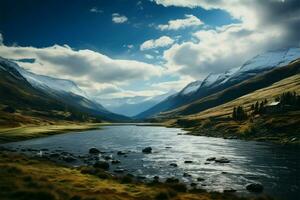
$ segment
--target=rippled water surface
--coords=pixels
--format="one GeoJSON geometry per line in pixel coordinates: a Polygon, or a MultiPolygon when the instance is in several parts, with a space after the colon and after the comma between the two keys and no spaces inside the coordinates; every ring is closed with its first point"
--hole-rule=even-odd
{"type": "MultiPolygon", "coordinates": [[[[162,178],[171,177],[175,176],[185,182],[189,183],[194,182],[198,184],[198,187],[216,191],[222,191],[225,189],[235,189],[239,193],[246,194],[245,185],[254,182],[260,182],[265,188],[264,192],[273,196],[280,197],[280,199],[300,199],[300,147],[290,147],[259,142],[251,142],[236,140],[229,140],[217,138],[183,135],[185,133],[182,129],[148,126],[122,125],[124,126],[110,126],[104,127],[100,130],[95,130],[76,133],[71,133],[52,136],[7,144],[6,147],[13,148],[30,148],[39,149],[46,148],[52,151],[59,149],[68,152],[72,153],[77,156],[88,154],[89,148],[95,147],[116,159],[121,160],[121,164],[111,167],[112,172],[115,167],[126,169],[128,173],[136,175],[144,176],[150,179],[156,175],[162,178]],[[230,163],[223,163],[207,162],[206,159],[210,157],[220,157],[223,156],[230,160],[230,163]],[[153,150],[153,154],[142,154],[142,148],[151,146],[153,150]],[[129,151],[126,157],[117,155],[117,151],[129,151]],[[175,162],[179,167],[173,167],[169,165],[175,162]],[[203,178],[203,181],[198,181],[197,178],[203,178]],[[192,163],[184,163],[184,161],[192,161],[192,163]],[[186,173],[192,176],[182,176],[186,173]]],[[[85,164],[79,161],[74,163],[76,165],[85,164]]]]}

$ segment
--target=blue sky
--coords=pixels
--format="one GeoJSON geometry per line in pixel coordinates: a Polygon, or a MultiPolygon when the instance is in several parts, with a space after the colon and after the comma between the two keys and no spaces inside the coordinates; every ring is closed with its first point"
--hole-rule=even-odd
{"type": "Polygon", "coordinates": [[[0,55],[15,60],[23,67],[36,73],[69,79],[74,81],[89,94],[98,100],[140,96],[148,97],[165,93],[171,90],[180,90],[188,83],[195,80],[201,80],[210,73],[219,73],[240,65],[248,59],[263,51],[299,44],[298,28],[299,6],[296,0],[257,0],[249,1],[239,0],[235,1],[221,0],[214,1],[206,0],[106,0],[69,0],[65,1],[53,0],[2,0],[0,8],[0,55]],[[34,62],[23,62],[27,60],[34,62]]]}
{"type": "Polygon", "coordinates": [[[89,0],[61,1],[57,0],[47,1],[19,1],[10,0],[1,2],[1,8],[0,29],[5,38],[4,43],[8,45],[17,44],[21,46],[25,46],[44,47],[56,44],[62,45],[67,44],[73,48],[78,49],[84,49],[86,48],[101,52],[115,58],[132,58],[146,60],[139,50],[139,45],[147,40],[165,35],[174,36],[182,36],[181,40],[190,38],[190,29],[195,30],[203,27],[191,27],[191,28],[174,32],[156,30],[153,26],[165,23],[172,19],[177,19],[184,18],[184,14],[191,14],[197,16],[207,25],[214,27],[232,23],[233,20],[228,13],[220,10],[207,11],[203,9],[194,9],[178,7],[165,7],[146,0],[142,1],[134,0],[119,0],[105,1],[89,0]],[[116,24],[112,22],[112,13],[118,13],[127,17],[129,20],[121,24],[116,24]],[[134,48],[129,51],[127,45],[134,45],[134,48]]]}

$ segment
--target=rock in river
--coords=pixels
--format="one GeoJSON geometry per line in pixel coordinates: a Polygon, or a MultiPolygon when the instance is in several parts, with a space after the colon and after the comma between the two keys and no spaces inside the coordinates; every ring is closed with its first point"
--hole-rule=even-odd
{"type": "Polygon", "coordinates": [[[219,157],[221,158],[217,158],[216,157],[215,162],[220,163],[229,163],[230,161],[230,160],[224,157],[219,157]]]}
{"type": "Polygon", "coordinates": [[[105,169],[103,170],[108,170],[109,168],[109,163],[108,163],[104,161],[97,161],[93,166],[96,168],[105,169]]]}
{"type": "Polygon", "coordinates": [[[62,159],[66,162],[72,162],[76,160],[77,159],[71,156],[64,156],[62,159]]]}
{"type": "Polygon", "coordinates": [[[207,161],[215,161],[216,159],[216,157],[210,157],[205,160],[207,161]]]}
{"type": "Polygon", "coordinates": [[[123,151],[119,151],[118,150],[117,155],[125,155],[127,153],[123,151]]]}
{"type": "Polygon", "coordinates": [[[122,162],[119,160],[113,160],[112,159],[111,164],[118,164],[122,162]]]}
{"type": "Polygon", "coordinates": [[[125,169],[119,168],[117,169],[115,169],[114,172],[119,173],[124,173],[125,171],[125,169]]]}
{"type": "Polygon", "coordinates": [[[262,192],[264,188],[263,187],[260,183],[251,183],[247,185],[246,184],[246,189],[250,192],[258,193],[262,192]]]}
{"type": "Polygon", "coordinates": [[[147,147],[143,149],[142,152],[145,153],[152,153],[152,148],[151,147],[147,147]]]}
{"type": "Polygon", "coordinates": [[[94,148],[90,148],[89,151],[90,154],[99,154],[100,152],[97,148],[93,147],[94,148]]]}
{"type": "Polygon", "coordinates": [[[175,167],[179,166],[175,163],[171,163],[170,166],[175,167]]]}

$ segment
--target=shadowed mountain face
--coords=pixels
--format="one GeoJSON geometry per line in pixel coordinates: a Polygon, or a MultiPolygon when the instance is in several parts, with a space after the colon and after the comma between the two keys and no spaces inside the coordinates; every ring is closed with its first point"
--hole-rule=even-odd
{"type": "Polygon", "coordinates": [[[258,55],[250,60],[240,67],[232,69],[223,73],[219,74],[211,74],[206,77],[203,81],[198,81],[191,83],[182,90],[177,94],[171,96],[149,109],[137,115],[136,118],[149,118],[154,116],[160,113],[175,109],[181,106],[191,103],[200,99],[221,91],[225,89],[240,83],[253,77],[264,72],[271,70],[278,67],[284,66],[300,57],[300,48],[291,48],[289,49],[285,49],[274,51],[267,52],[261,55],[258,55]]]}
{"type": "Polygon", "coordinates": [[[72,120],[84,120],[91,118],[112,121],[121,121],[128,120],[128,118],[123,116],[112,113],[107,110],[101,105],[88,99],[84,94],[84,92],[78,88],[76,84],[70,81],[38,75],[27,71],[20,67],[14,62],[1,58],[0,61],[1,82],[0,86],[1,100],[0,104],[3,106],[11,106],[17,109],[33,112],[34,111],[38,111],[38,113],[47,112],[42,115],[47,115],[50,119],[55,115],[57,119],[72,120]],[[83,93],[83,97],[79,95],[83,93]],[[62,114],[57,114],[59,112],[62,114]]]}

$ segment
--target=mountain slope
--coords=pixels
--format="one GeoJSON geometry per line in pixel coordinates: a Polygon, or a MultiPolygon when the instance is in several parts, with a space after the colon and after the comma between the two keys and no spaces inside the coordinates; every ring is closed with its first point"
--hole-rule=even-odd
{"type": "Polygon", "coordinates": [[[245,80],[247,80],[259,74],[270,70],[274,68],[283,66],[296,59],[300,57],[300,48],[292,48],[288,49],[284,49],[275,51],[270,51],[252,58],[240,67],[234,68],[223,73],[219,74],[211,74],[206,77],[203,81],[199,81],[192,83],[187,86],[180,92],[176,95],[171,96],[165,100],[159,103],[153,107],[139,114],[137,117],[142,118],[148,118],[156,115],[161,112],[163,112],[174,109],[205,97],[223,90],[227,88],[240,83],[245,80]],[[184,91],[193,91],[188,93],[184,91]]]}
{"type": "MultiPolygon", "coordinates": [[[[111,113],[105,110],[102,106],[72,92],[58,91],[47,86],[43,85],[44,90],[37,86],[37,83],[32,81],[35,80],[40,80],[41,76],[44,80],[53,80],[52,86],[55,81],[60,81],[62,80],[37,75],[29,72],[26,75],[31,77],[30,82],[20,73],[20,67],[11,61],[1,58],[0,61],[0,68],[1,72],[0,77],[0,93],[1,97],[0,102],[1,111],[5,106],[9,106],[20,111],[17,117],[20,118],[20,121],[25,120],[24,116],[32,116],[36,117],[35,120],[40,121],[36,118],[42,117],[51,120],[82,120],[96,118],[104,120],[124,120],[129,118],[111,113]]],[[[4,117],[6,116],[16,117],[16,114],[5,113],[2,117],[3,124],[4,122],[10,119],[4,117]]],[[[26,118],[30,121],[31,117],[26,118]]],[[[40,82],[38,86],[42,86],[40,82]]],[[[24,69],[23,73],[25,73],[24,69]]]]}
{"type": "Polygon", "coordinates": [[[58,101],[52,98],[48,98],[46,94],[32,87],[28,81],[14,68],[8,65],[0,63],[0,111],[0,125],[9,125],[13,126],[22,123],[34,123],[35,119],[31,116],[40,117],[47,113],[49,117],[55,120],[62,119],[66,113],[60,114],[57,112],[65,110],[65,105],[58,101]],[[1,111],[7,106],[11,107],[17,111],[14,113],[9,113],[1,111]]]}
{"type": "Polygon", "coordinates": [[[176,119],[166,119],[165,124],[170,126],[183,127],[190,131],[191,134],[198,135],[202,135],[215,137],[236,138],[256,140],[269,141],[280,143],[296,143],[300,144],[300,111],[296,110],[286,111],[283,113],[256,115],[244,121],[236,121],[231,119],[233,108],[239,106],[243,106],[246,112],[250,113],[251,105],[256,103],[258,101],[260,102],[266,99],[270,102],[273,102],[275,98],[285,92],[295,92],[300,95],[300,73],[281,80],[273,84],[240,97],[224,104],[196,113],[191,115],[177,116],[176,119]]]}
{"type": "Polygon", "coordinates": [[[206,97],[192,103],[171,111],[161,114],[164,115],[170,116],[179,115],[188,115],[200,112],[207,109],[220,105],[252,92],[259,89],[270,86],[272,84],[286,78],[294,75],[300,73],[300,60],[298,60],[289,65],[283,67],[277,68],[263,74],[250,79],[245,81],[241,83],[230,87],[222,91],[206,97]]]}

